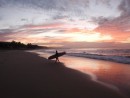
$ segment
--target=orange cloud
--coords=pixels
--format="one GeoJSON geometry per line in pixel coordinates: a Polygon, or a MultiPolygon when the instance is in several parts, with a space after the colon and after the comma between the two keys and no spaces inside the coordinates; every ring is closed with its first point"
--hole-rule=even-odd
{"type": "Polygon", "coordinates": [[[129,38],[130,38],[130,31],[128,30],[129,28],[129,24],[126,23],[126,19],[125,21],[124,19],[125,22],[120,22],[120,20],[116,19],[118,20],[113,20],[112,22],[112,20],[104,22],[104,23],[99,25],[99,27],[98,27],[93,31],[99,32],[103,34],[107,34],[112,36],[113,38],[112,42],[113,41],[116,42],[120,42],[124,41],[129,38]]]}
{"type": "Polygon", "coordinates": [[[37,25],[25,25],[24,27],[28,29],[49,29],[54,28],[52,29],[59,28],[60,28],[64,26],[64,24],[62,23],[51,23],[49,24],[37,25]]]}

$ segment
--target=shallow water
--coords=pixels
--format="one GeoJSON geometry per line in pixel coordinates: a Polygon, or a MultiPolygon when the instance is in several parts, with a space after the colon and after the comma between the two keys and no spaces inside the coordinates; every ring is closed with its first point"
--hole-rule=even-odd
{"type": "MultiPolygon", "coordinates": [[[[96,79],[103,82],[108,84],[113,85],[116,87],[122,92],[129,97],[130,97],[130,64],[124,64],[118,63],[107,61],[91,59],[79,57],[69,56],[64,56],[60,58],[60,61],[64,63],[66,67],[78,70],[84,73],[91,75],[93,79],[96,79]]],[[[46,58],[52,54],[40,52],[36,52],[41,56],[46,58]]]]}

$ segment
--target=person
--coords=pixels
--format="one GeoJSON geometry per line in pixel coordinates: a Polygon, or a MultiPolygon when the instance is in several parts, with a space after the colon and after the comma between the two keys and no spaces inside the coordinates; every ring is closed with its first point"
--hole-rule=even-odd
{"type": "Polygon", "coordinates": [[[55,53],[56,57],[56,62],[59,62],[58,53],[57,49],[56,51],[56,55],[55,53]]]}

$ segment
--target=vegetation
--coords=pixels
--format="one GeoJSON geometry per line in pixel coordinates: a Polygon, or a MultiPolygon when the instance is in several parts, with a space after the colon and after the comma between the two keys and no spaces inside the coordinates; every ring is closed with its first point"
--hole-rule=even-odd
{"type": "Polygon", "coordinates": [[[16,49],[20,50],[29,49],[35,49],[46,48],[48,47],[44,47],[36,45],[32,45],[31,43],[25,44],[24,44],[20,42],[13,41],[11,42],[0,42],[0,49],[8,49],[12,50],[16,49]]]}

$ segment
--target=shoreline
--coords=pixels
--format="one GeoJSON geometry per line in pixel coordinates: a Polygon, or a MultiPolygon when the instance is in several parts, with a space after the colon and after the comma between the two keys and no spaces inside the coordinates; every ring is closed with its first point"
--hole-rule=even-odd
{"type": "MultiPolygon", "coordinates": [[[[78,57],[65,55],[65,56],[59,58],[61,62],[64,62],[64,64],[66,67],[74,69],[84,73],[88,75],[90,75],[93,80],[94,81],[100,83],[100,84],[117,91],[120,92],[121,92],[127,96],[130,96],[129,92],[130,90],[130,82],[129,84],[130,78],[129,76],[130,72],[130,66],[127,64],[125,64],[114,62],[102,60],[93,59],[81,57],[78,57]]],[[[51,54],[52,55],[51,53],[47,53],[43,51],[30,51],[28,52],[33,52],[39,54],[40,57],[48,58],[51,54]]]]}
{"type": "Polygon", "coordinates": [[[53,61],[49,61],[46,59],[41,57],[34,53],[31,53],[23,51],[9,51],[7,52],[1,52],[0,63],[2,64],[0,70],[2,77],[1,75],[2,89],[2,94],[0,95],[2,98],[11,97],[15,98],[16,97],[22,98],[23,97],[28,97],[37,98],[35,97],[42,98],[44,97],[49,98],[87,98],[85,97],[94,98],[125,98],[123,95],[113,90],[93,81],[89,75],[83,73],[73,69],[65,67],[64,64],[60,63],[56,63],[53,61]]]}
{"type": "MultiPolygon", "coordinates": [[[[94,54],[88,54],[89,56],[87,57],[88,56],[83,56],[77,55],[78,53],[74,55],[72,54],[66,54],[66,56],[70,57],[74,57],[87,59],[98,60],[108,62],[116,63],[121,64],[130,65],[129,61],[128,63],[126,62],[127,63],[123,62],[120,62],[115,60],[111,60],[110,58],[106,59],[106,56],[104,60],[104,58],[94,57],[90,57],[90,56],[91,55],[104,56],[102,55],[94,54]]],[[[27,52],[37,53],[37,54],[41,55],[44,51],[41,49],[37,50],[36,48],[36,50],[28,51],[27,52]],[[39,52],[39,50],[40,50],[40,51],[39,52]]],[[[43,54],[50,54],[48,56],[53,54],[55,53],[51,53],[47,52],[43,54]]],[[[129,56],[125,56],[128,57],[129,59],[129,56]]],[[[43,57],[43,56],[42,55],[42,57],[43,57]]]]}
{"type": "MultiPolygon", "coordinates": [[[[87,72],[87,73],[83,73],[90,76],[91,77],[91,80],[95,81],[96,82],[104,86],[108,87],[108,88],[115,90],[118,92],[119,91],[119,88],[116,87],[116,86],[112,85],[113,84],[105,83],[105,82],[98,80],[97,76],[92,73],[87,72]]],[[[44,53],[47,54],[47,56],[43,56],[43,55],[42,56],[40,52],[33,52],[31,51],[31,52],[30,51],[26,51],[31,53],[35,53],[38,54],[40,57],[45,58],[47,59],[49,55],[53,55],[49,53],[44,53]]],[[[68,54],[67,57],[70,57],[70,58],[75,58],[74,56],[69,56],[68,54]]],[[[67,64],[65,64],[65,62],[63,64],[65,65],[65,67],[67,67],[67,64]]],[[[82,58],[82,57],[76,57],[76,58],[82,58]]],[[[91,59],[91,58],[87,58],[87,59],[91,59]]],[[[49,60],[49,61],[53,61],[53,60],[49,60]]],[[[81,70],[80,72],[82,72],[81,70]]],[[[95,60],[95,59],[94,60],[95,60]]],[[[97,60],[97,59],[96,59],[97,60]]],[[[64,61],[64,60],[63,60],[64,61]]],[[[102,61],[102,60],[101,60],[102,61]]],[[[104,61],[104,60],[103,60],[104,61]]],[[[110,61],[109,61],[110,62],[110,61]]],[[[68,67],[69,68],[69,67],[68,67]]]]}

